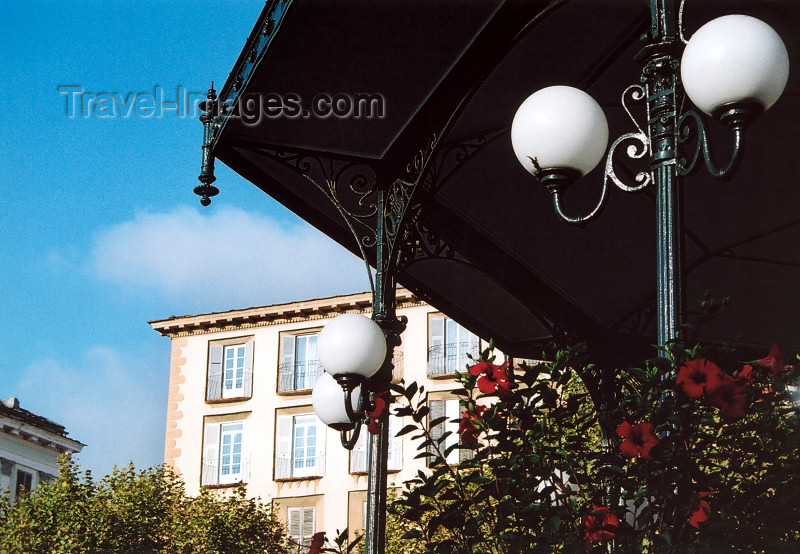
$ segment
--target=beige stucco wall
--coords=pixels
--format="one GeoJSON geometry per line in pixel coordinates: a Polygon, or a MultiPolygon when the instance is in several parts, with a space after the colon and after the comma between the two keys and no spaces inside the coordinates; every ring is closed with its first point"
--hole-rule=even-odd
{"type": "MultiPolygon", "coordinates": [[[[293,320],[250,322],[224,330],[195,329],[172,338],[172,349],[165,461],[183,475],[189,493],[196,494],[200,488],[204,421],[213,421],[230,414],[247,421],[247,441],[249,445],[250,468],[247,489],[249,495],[278,503],[284,520],[287,506],[307,505],[311,500],[316,508],[316,527],[331,534],[360,519],[362,494],[351,491],[366,491],[367,476],[349,474],[349,452],[341,446],[338,432],[326,427],[324,476],[320,478],[274,481],[273,476],[276,413],[311,412],[311,394],[277,394],[280,339],[280,332],[320,327],[337,314],[322,315],[311,313],[293,320]],[[254,339],[252,396],[249,400],[209,403],[205,399],[209,341],[248,338],[254,339]]],[[[457,387],[452,379],[427,379],[428,315],[437,311],[423,302],[414,302],[398,309],[398,314],[408,318],[407,327],[402,336],[403,376],[406,382],[417,381],[431,391],[447,391],[457,387]]],[[[413,460],[417,452],[409,434],[403,437],[403,469],[389,474],[389,487],[399,487],[424,467],[424,460],[413,460]]],[[[370,316],[369,307],[360,311],[370,316]]]]}

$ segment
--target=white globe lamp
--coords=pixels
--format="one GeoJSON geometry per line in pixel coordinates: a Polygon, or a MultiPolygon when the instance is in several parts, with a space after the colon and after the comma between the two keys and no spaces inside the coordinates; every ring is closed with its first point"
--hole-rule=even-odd
{"type": "Polygon", "coordinates": [[[568,86],[552,86],[540,90],[528,97],[519,107],[514,117],[511,128],[512,147],[517,158],[526,170],[538,177],[541,170],[556,169],[577,173],[576,177],[584,175],[593,169],[603,157],[607,149],[609,132],[607,120],[601,107],[591,96],[579,89],[568,86]]]}
{"type": "Polygon", "coordinates": [[[381,367],[386,357],[387,347],[384,335],[379,326],[370,318],[357,314],[344,314],[334,318],[324,326],[317,339],[317,352],[318,360],[328,374],[333,376],[348,375],[365,379],[372,377],[381,367]]]}
{"type": "Polygon", "coordinates": [[[789,60],[786,46],[773,28],[759,19],[744,15],[727,15],[710,21],[697,30],[688,42],[681,59],[681,77],[686,93],[694,104],[705,113],[712,115],[723,106],[744,102],[754,103],[760,111],[768,109],[777,101],[786,86],[789,70],[789,60]]]}
{"type": "MultiPolygon", "coordinates": [[[[350,419],[345,408],[345,392],[333,377],[326,372],[322,372],[317,379],[312,392],[312,405],[317,416],[323,423],[339,431],[345,431],[353,428],[354,424],[350,419]]],[[[351,405],[353,413],[358,410],[358,403],[362,388],[358,386],[351,392],[351,405]]]]}

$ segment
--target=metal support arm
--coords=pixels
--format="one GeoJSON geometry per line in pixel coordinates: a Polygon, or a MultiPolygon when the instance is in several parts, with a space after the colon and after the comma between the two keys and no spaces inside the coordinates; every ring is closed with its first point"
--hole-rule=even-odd
{"type": "Polygon", "coordinates": [[[679,142],[684,143],[689,141],[693,135],[691,122],[693,121],[697,131],[697,141],[694,153],[690,161],[682,160],[678,167],[678,172],[682,177],[696,174],[700,166],[699,161],[701,154],[708,173],[719,180],[729,180],[738,168],[743,157],[745,141],[745,133],[750,123],[764,109],[760,104],[753,102],[741,102],[723,105],[714,112],[714,117],[731,128],[734,133],[734,143],[728,164],[722,168],[716,165],[712,152],[708,130],[704,120],[695,110],[689,110],[681,117],[678,123],[680,129],[679,142]]]}

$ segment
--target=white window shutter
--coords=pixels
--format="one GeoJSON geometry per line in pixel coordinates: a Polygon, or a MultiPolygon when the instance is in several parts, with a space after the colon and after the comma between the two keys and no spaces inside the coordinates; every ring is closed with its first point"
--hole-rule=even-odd
{"type": "Polygon", "coordinates": [[[287,533],[290,539],[301,545],[306,546],[310,545],[310,540],[315,531],[315,507],[301,507],[299,508],[288,508],[287,513],[288,524],[287,525],[287,533]]]}
{"type": "Polygon", "coordinates": [[[250,340],[245,345],[244,373],[243,392],[244,397],[252,397],[253,368],[254,360],[253,361],[254,351],[254,341],[250,340]]]}
{"type": "MultiPolygon", "coordinates": [[[[460,462],[474,458],[475,451],[470,449],[458,449],[458,461],[460,462]]],[[[463,402],[459,401],[458,405],[459,412],[458,417],[460,420],[461,412],[467,409],[466,405],[463,402]]],[[[457,424],[452,424],[455,426],[456,436],[456,440],[460,443],[460,438],[457,433],[457,424]]]]}
{"type": "Polygon", "coordinates": [[[363,428],[356,443],[350,454],[350,473],[367,473],[367,434],[363,428]]]}
{"type": "Polygon", "coordinates": [[[250,450],[249,423],[246,421],[242,421],[242,446],[241,461],[242,465],[241,472],[241,480],[244,484],[249,482],[250,456],[250,450]]]}
{"type": "Polygon", "coordinates": [[[444,341],[444,327],[445,317],[431,317],[429,320],[429,338],[428,361],[428,375],[437,375],[445,372],[445,363],[446,357],[444,341]]]}
{"type": "Polygon", "coordinates": [[[287,515],[288,520],[287,529],[287,533],[289,537],[299,543],[301,538],[303,514],[303,508],[288,508],[287,515]]]}
{"type": "Polygon", "coordinates": [[[274,470],[275,479],[284,479],[292,477],[292,446],[293,424],[293,416],[277,416],[276,421],[276,440],[274,470]]]}
{"type": "Polygon", "coordinates": [[[295,348],[296,335],[287,335],[282,335],[281,344],[281,361],[279,369],[279,384],[278,388],[279,392],[294,390],[295,388],[294,378],[295,348]]]}
{"type": "Polygon", "coordinates": [[[441,346],[444,344],[444,327],[445,317],[431,317],[429,321],[429,345],[431,348],[441,346]]]}
{"type": "Polygon", "coordinates": [[[325,463],[326,445],[327,427],[315,414],[316,426],[317,447],[316,454],[316,476],[325,476],[325,463]]]}
{"type": "Polygon", "coordinates": [[[316,382],[316,378],[321,370],[317,355],[317,335],[313,335],[309,337],[308,350],[308,363],[309,367],[308,369],[309,373],[308,382],[309,388],[312,388],[316,382]]]}
{"type": "Polygon", "coordinates": [[[395,436],[401,428],[402,418],[392,414],[389,415],[389,456],[390,462],[388,466],[388,470],[402,470],[402,457],[403,437],[395,436]]]}
{"type": "Polygon", "coordinates": [[[296,339],[295,335],[283,335],[282,339],[281,362],[283,364],[289,364],[294,363],[295,357],[295,343],[296,339]]]}
{"type": "MultiPolygon", "coordinates": [[[[445,416],[445,402],[442,400],[429,400],[429,406],[430,410],[429,415],[429,422],[445,416]]],[[[442,435],[443,435],[445,427],[444,422],[437,424],[430,429],[431,436],[435,444],[442,435]]],[[[431,455],[435,455],[436,450],[432,444],[429,448],[429,452],[431,455]]],[[[440,451],[443,449],[443,445],[439,446],[440,451]]],[[[432,458],[429,462],[433,462],[432,458]]]]}
{"type": "Polygon", "coordinates": [[[208,375],[206,400],[214,400],[222,397],[222,383],[223,361],[223,346],[209,345],[208,362],[208,375]]]}
{"type": "Polygon", "coordinates": [[[315,507],[304,507],[303,512],[302,533],[304,541],[306,541],[314,534],[315,530],[315,507]]]}
{"type": "Polygon", "coordinates": [[[217,423],[206,423],[204,431],[203,454],[201,480],[201,485],[214,485],[219,483],[219,453],[220,425],[217,423]]]}
{"type": "MultiPolygon", "coordinates": [[[[441,448],[444,452],[448,447],[459,444],[459,436],[457,432],[462,409],[461,402],[455,398],[445,400],[445,411],[444,415],[449,419],[444,422],[444,432],[451,431],[441,448]]],[[[460,449],[453,449],[447,457],[448,464],[458,463],[460,449]]]]}

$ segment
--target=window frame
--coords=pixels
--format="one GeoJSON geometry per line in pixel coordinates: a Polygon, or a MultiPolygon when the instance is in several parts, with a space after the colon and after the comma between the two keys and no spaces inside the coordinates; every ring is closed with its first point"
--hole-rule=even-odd
{"type": "Polygon", "coordinates": [[[297,407],[277,410],[275,421],[275,445],[273,459],[273,479],[278,482],[287,481],[310,480],[322,478],[325,473],[325,461],[327,428],[316,415],[310,407],[297,407]],[[308,459],[307,453],[308,449],[307,432],[308,428],[312,423],[315,430],[314,457],[314,464],[310,466],[306,464],[301,468],[295,468],[297,462],[296,455],[298,420],[302,421],[300,426],[304,431],[304,459],[308,459]]]}
{"type": "Polygon", "coordinates": [[[14,498],[19,498],[21,494],[31,492],[35,486],[34,479],[34,472],[23,468],[17,465],[15,475],[14,498]]]}
{"type": "MultiPolygon", "coordinates": [[[[465,408],[462,400],[455,396],[446,394],[429,397],[428,402],[429,411],[428,418],[428,423],[443,416],[449,419],[430,428],[432,438],[436,440],[446,433],[450,433],[446,438],[441,449],[444,453],[450,446],[459,444],[458,430],[461,414],[465,408]]],[[[470,459],[475,455],[472,449],[455,447],[445,457],[448,464],[456,465],[463,461],[470,459]]],[[[428,449],[428,466],[432,463],[435,455],[435,451],[432,444],[428,449]]]]}
{"type": "MultiPolygon", "coordinates": [[[[398,472],[403,469],[403,436],[395,436],[404,427],[404,418],[391,413],[389,414],[389,444],[387,456],[387,471],[391,473],[398,472]]],[[[369,435],[368,431],[363,427],[354,448],[350,451],[349,469],[349,473],[356,475],[362,475],[367,473],[368,462],[367,455],[367,439],[369,435]]]]}
{"type": "MultiPolygon", "coordinates": [[[[239,337],[209,341],[207,359],[205,402],[209,404],[224,403],[242,401],[252,398],[253,390],[255,342],[253,335],[244,337],[239,337]],[[242,387],[232,387],[228,393],[225,388],[227,365],[227,352],[244,346],[242,373],[242,387]]],[[[234,374],[234,385],[236,379],[234,374]]]]}
{"type": "Polygon", "coordinates": [[[481,339],[476,335],[451,318],[440,312],[428,313],[427,326],[427,374],[428,378],[451,377],[456,371],[464,372],[469,361],[467,354],[477,357],[480,352],[481,344],[481,339]],[[456,334],[456,342],[450,342],[448,337],[454,330],[456,334]],[[460,340],[463,333],[466,340],[460,340]],[[434,328],[441,327],[440,333],[434,328]]]}
{"type": "Polygon", "coordinates": [[[321,366],[316,358],[316,338],[322,329],[321,327],[314,327],[280,332],[279,337],[279,348],[276,389],[279,395],[309,394],[312,389],[321,370],[321,366]],[[300,381],[298,373],[299,369],[297,358],[297,346],[298,339],[310,338],[314,336],[313,347],[314,355],[310,357],[308,355],[310,344],[305,347],[306,356],[302,381],[300,381]],[[286,347],[291,343],[291,348],[286,347]]]}
{"type": "Polygon", "coordinates": [[[218,484],[222,485],[226,485],[243,482],[244,470],[245,463],[244,456],[244,421],[238,421],[236,422],[226,422],[220,423],[219,456],[219,469],[218,484]],[[230,438],[230,444],[226,444],[227,438],[230,438]],[[226,452],[226,447],[230,447],[230,452],[226,452]],[[224,472],[230,466],[229,473],[224,472]],[[238,466],[239,471],[233,471],[238,466]],[[235,451],[238,445],[239,451],[235,451]],[[228,462],[225,458],[229,458],[228,462]]]}
{"type": "Polygon", "coordinates": [[[222,398],[229,400],[233,398],[241,398],[247,396],[245,393],[245,372],[247,349],[246,344],[223,345],[223,359],[222,375],[222,398]],[[228,382],[231,382],[232,387],[228,388],[228,382]],[[233,364],[229,366],[229,362],[233,362],[233,364]],[[233,356],[228,355],[233,352],[233,356]]]}
{"type": "MultiPolygon", "coordinates": [[[[218,416],[208,416],[204,418],[201,458],[200,485],[204,488],[221,488],[235,486],[242,483],[248,483],[250,478],[249,472],[250,466],[250,438],[248,418],[249,412],[218,416]],[[224,437],[238,432],[240,435],[238,459],[239,472],[223,474],[224,458],[224,437]],[[232,428],[238,425],[240,429],[231,429],[226,432],[225,427],[232,428]]],[[[237,465],[234,461],[235,453],[235,440],[231,443],[232,451],[231,466],[237,465]]]]}

